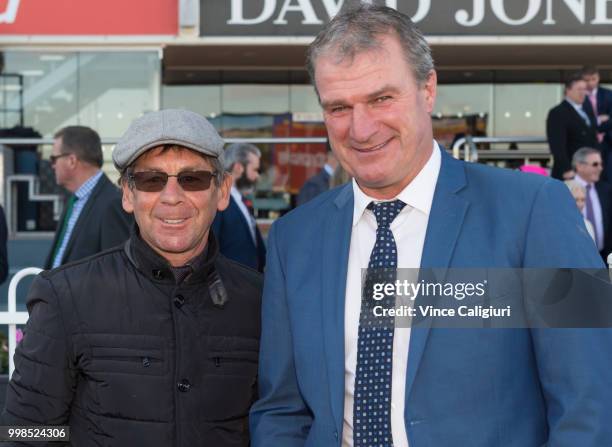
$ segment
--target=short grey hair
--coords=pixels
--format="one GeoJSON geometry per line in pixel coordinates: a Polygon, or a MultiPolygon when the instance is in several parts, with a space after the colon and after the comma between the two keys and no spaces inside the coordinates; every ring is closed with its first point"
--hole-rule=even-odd
{"type": "Polygon", "coordinates": [[[582,147],[575,152],[572,157],[572,167],[575,169],[579,163],[585,163],[588,156],[592,154],[601,154],[600,150],[590,147],[582,147]]]}
{"type": "Polygon", "coordinates": [[[226,172],[230,172],[236,163],[239,163],[245,166],[248,162],[248,155],[252,154],[259,158],[261,157],[261,151],[255,145],[248,143],[231,143],[225,150],[223,156],[223,164],[226,172]]]}
{"type": "MultiPolygon", "coordinates": [[[[166,144],[168,145],[163,145],[162,153],[168,150],[173,150],[182,149],[189,150],[200,156],[204,159],[209,161],[213,170],[216,174],[213,178],[216,185],[220,186],[223,180],[225,173],[223,166],[223,162],[221,158],[217,158],[200,153],[179,145],[166,144]]],[[[119,186],[126,182],[130,189],[134,188],[133,182],[131,176],[134,171],[134,167],[139,158],[138,156],[131,164],[127,166],[120,172],[120,176],[118,182],[119,186]]],[[[147,153],[148,151],[142,154],[141,156],[147,153]]]]}
{"type": "Polygon", "coordinates": [[[382,48],[380,38],[387,35],[395,35],[403,49],[405,60],[412,69],[416,81],[421,85],[425,83],[434,67],[434,63],[430,48],[424,36],[408,16],[389,7],[364,4],[348,7],[333,18],[318,35],[307,50],[307,68],[312,82],[316,89],[315,77],[316,61],[321,54],[330,53],[335,55],[339,63],[346,59],[350,61],[359,53],[382,48]]]}

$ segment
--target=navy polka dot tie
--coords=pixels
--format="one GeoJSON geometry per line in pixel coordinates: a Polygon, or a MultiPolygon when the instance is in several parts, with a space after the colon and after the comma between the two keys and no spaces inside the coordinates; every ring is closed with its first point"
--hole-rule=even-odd
{"type": "Polygon", "coordinates": [[[376,241],[370,257],[362,298],[359,324],[357,361],[354,392],[353,423],[353,439],[355,447],[392,447],[391,414],[392,361],[394,326],[394,317],[375,317],[373,311],[374,305],[392,309],[395,304],[395,296],[386,296],[381,300],[374,300],[372,291],[373,283],[395,282],[397,263],[397,249],[390,225],[406,204],[399,200],[389,202],[370,203],[367,208],[373,212],[377,221],[376,241]]]}

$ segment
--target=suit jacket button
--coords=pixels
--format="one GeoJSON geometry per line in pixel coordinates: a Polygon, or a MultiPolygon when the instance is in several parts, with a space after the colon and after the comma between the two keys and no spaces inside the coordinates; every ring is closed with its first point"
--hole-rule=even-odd
{"type": "Polygon", "coordinates": [[[180,295],[176,295],[173,301],[176,308],[180,309],[184,303],[184,298],[183,296],[179,294],[180,295]]]}
{"type": "Polygon", "coordinates": [[[182,379],[182,380],[178,382],[177,387],[180,392],[187,392],[190,390],[191,386],[190,382],[186,379],[182,379]]]}

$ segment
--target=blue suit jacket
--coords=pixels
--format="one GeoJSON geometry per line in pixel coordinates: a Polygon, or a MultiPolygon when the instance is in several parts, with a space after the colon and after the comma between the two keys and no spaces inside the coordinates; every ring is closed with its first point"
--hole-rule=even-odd
{"type": "Polygon", "coordinates": [[[245,218],[233,197],[230,197],[230,202],[228,208],[222,212],[217,213],[213,222],[212,227],[213,232],[219,244],[219,249],[222,254],[228,258],[262,272],[265,266],[266,248],[259,229],[256,226],[256,232],[257,246],[253,241],[248,224],[245,218]]]}
{"type": "MultiPolygon", "coordinates": [[[[412,328],[406,379],[405,425],[411,447],[483,447],[594,446],[612,445],[612,334],[610,330],[564,329],[460,329],[412,328]]],[[[268,260],[264,289],[262,331],[259,377],[260,399],[251,409],[251,431],[253,447],[283,446],[340,447],[342,438],[345,365],[344,342],[345,287],[353,211],[353,197],[351,184],[329,191],[275,222],[268,238],[268,260]]],[[[443,153],[441,169],[434,197],[422,255],[422,267],[604,267],[566,187],[556,180],[458,161],[443,153]]]]}

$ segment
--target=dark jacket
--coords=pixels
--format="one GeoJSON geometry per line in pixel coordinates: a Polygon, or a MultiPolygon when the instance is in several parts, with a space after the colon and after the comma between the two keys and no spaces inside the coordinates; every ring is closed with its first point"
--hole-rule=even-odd
{"type": "Polygon", "coordinates": [[[257,270],[263,272],[265,266],[266,250],[262,236],[258,227],[255,228],[256,243],[254,242],[250,231],[248,222],[232,196],[230,200],[228,208],[221,212],[217,212],[212,225],[212,229],[219,243],[219,248],[221,253],[228,258],[257,270]]]}
{"type": "Polygon", "coordinates": [[[0,205],[0,283],[4,282],[8,276],[9,270],[7,247],[8,230],[4,210],[0,205]]]}
{"type": "Polygon", "coordinates": [[[598,148],[596,121],[592,115],[588,114],[592,125],[588,126],[584,120],[567,100],[563,100],[561,103],[549,111],[546,124],[548,143],[554,159],[554,165],[552,171],[552,177],[562,179],[563,173],[572,169],[571,164],[572,156],[580,147],[587,147],[598,148]]]}
{"type": "MultiPolygon", "coordinates": [[[[129,236],[133,220],[132,216],[123,210],[120,190],[106,176],[102,175],[92,192],[74,227],[62,258],[62,265],[74,261],[99,253],[123,243],[129,236]]],[[[45,268],[50,269],[53,262],[54,249],[58,241],[61,228],[58,228],[49,253],[45,262],[45,268]]],[[[61,227],[64,217],[65,209],[57,226],[61,227]]]]}
{"type": "Polygon", "coordinates": [[[604,234],[603,243],[604,243],[602,251],[600,252],[604,260],[607,261],[607,257],[612,251],[612,185],[604,181],[600,181],[595,184],[595,188],[597,192],[601,207],[604,234]]]}
{"type": "Polygon", "coordinates": [[[320,194],[330,189],[330,176],[325,169],[321,169],[321,171],[307,180],[299,191],[296,202],[297,206],[299,206],[311,200],[320,194]]]}
{"type": "Polygon", "coordinates": [[[30,318],[15,354],[15,372],[8,386],[5,411],[2,415],[2,425],[41,425],[70,424],[72,446],[145,446],[224,447],[249,445],[248,411],[256,396],[262,279],[258,273],[220,256],[213,236],[209,238],[207,254],[184,281],[177,285],[167,263],[137,236],[133,236],[126,244],[93,257],[42,273],[33,282],[27,301],[30,318]],[[220,308],[212,300],[224,296],[215,278],[220,278],[228,299],[220,308]]]}

